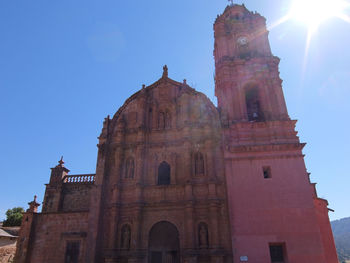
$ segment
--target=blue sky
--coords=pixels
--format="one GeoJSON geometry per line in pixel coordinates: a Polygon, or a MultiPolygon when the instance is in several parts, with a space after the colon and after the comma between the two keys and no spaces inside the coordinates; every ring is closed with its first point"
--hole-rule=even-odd
{"type": "MultiPolygon", "coordinates": [[[[168,64],[170,77],[181,82],[185,77],[190,85],[204,93],[215,103],[214,90],[213,23],[217,15],[222,13],[228,2],[224,0],[186,0],[114,1],[67,0],[53,1],[36,0],[32,1],[0,1],[0,119],[1,123],[0,138],[1,179],[0,190],[0,219],[4,219],[6,210],[15,206],[26,207],[36,193],[42,202],[45,186],[49,182],[50,168],[55,166],[62,154],[72,174],[95,173],[97,150],[97,138],[101,130],[103,120],[108,114],[113,115],[128,97],[141,88],[142,84],[150,85],[162,75],[162,65],[168,64]]],[[[350,216],[349,206],[350,196],[349,162],[350,70],[349,65],[350,25],[334,17],[322,24],[312,39],[308,56],[305,60],[305,48],[307,33],[306,26],[291,20],[270,30],[270,40],[273,53],[281,58],[280,69],[284,92],[290,117],[298,120],[297,128],[301,141],[308,143],[304,150],[306,165],[313,181],[317,183],[318,195],[329,200],[330,206],[336,213],[330,213],[331,220],[350,216]]],[[[252,11],[257,11],[267,18],[268,24],[272,24],[287,13],[292,0],[245,0],[245,5],[252,11]]]]}

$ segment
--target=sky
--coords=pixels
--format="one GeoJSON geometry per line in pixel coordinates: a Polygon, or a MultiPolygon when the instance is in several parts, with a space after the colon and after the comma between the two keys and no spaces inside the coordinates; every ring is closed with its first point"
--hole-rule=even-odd
{"type": "MultiPolygon", "coordinates": [[[[26,208],[35,194],[42,201],[46,184],[49,180],[50,168],[55,166],[62,155],[71,174],[95,173],[98,139],[104,118],[108,115],[113,116],[126,99],[141,88],[143,84],[150,85],[161,77],[163,65],[168,64],[170,78],[180,81],[186,78],[189,85],[205,94],[216,104],[214,93],[213,24],[217,15],[222,13],[228,2],[224,0],[159,0],[139,1],[93,0],[29,1],[0,1],[0,155],[1,172],[0,177],[0,219],[5,219],[5,210],[18,206],[26,208]]],[[[321,24],[313,36],[306,55],[307,26],[293,19],[275,27],[271,26],[288,13],[293,0],[241,0],[250,11],[257,11],[266,18],[270,29],[269,37],[273,54],[281,58],[280,69],[284,93],[290,117],[297,120],[297,129],[301,142],[308,143],[303,151],[307,168],[313,182],[317,182],[318,195],[328,200],[330,208],[336,211],[329,216],[332,220],[350,216],[349,204],[350,198],[349,158],[350,74],[350,24],[338,18],[331,18],[321,24]]]]}

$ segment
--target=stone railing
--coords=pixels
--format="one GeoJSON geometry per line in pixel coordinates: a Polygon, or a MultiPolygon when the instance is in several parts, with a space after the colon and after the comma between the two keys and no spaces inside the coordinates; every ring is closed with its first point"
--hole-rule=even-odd
{"type": "Polygon", "coordinates": [[[95,181],[95,174],[85,174],[83,175],[68,175],[63,178],[63,183],[94,183],[95,181]]]}

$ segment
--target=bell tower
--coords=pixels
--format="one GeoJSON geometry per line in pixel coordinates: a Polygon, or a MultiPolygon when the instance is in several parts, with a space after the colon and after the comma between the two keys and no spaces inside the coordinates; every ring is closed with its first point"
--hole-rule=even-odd
{"type": "Polygon", "coordinates": [[[255,12],[251,12],[243,5],[232,5],[226,8],[222,15],[218,16],[214,24],[215,38],[214,54],[216,71],[215,76],[215,93],[218,99],[218,107],[221,115],[225,173],[234,262],[260,262],[337,263],[337,257],[328,217],[327,201],[317,197],[315,185],[311,183],[305,167],[302,150],[305,144],[300,143],[295,127],[296,121],[289,118],[282,90],[282,81],[279,76],[279,59],[272,54],[269,43],[265,18],[255,12]]]}
{"type": "Polygon", "coordinates": [[[259,14],[248,11],[244,5],[231,5],[227,7],[222,15],[218,16],[214,25],[215,37],[215,47],[214,52],[216,73],[215,76],[216,84],[215,93],[218,99],[218,105],[223,115],[230,122],[260,121],[279,120],[287,120],[289,119],[281,87],[282,81],[279,77],[278,65],[280,59],[272,55],[268,38],[268,32],[266,28],[266,19],[259,14]]]}

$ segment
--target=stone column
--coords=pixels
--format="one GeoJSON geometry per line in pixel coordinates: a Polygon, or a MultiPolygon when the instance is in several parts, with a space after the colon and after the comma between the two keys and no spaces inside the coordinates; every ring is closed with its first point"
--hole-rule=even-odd
{"type": "Polygon", "coordinates": [[[171,184],[176,184],[177,178],[176,179],[177,171],[177,157],[176,153],[172,153],[170,156],[171,172],[171,184]]]}
{"type": "Polygon", "coordinates": [[[115,249],[117,248],[118,232],[118,221],[119,211],[119,207],[115,205],[110,210],[111,217],[109,218],[111,219],[110,224],[111,224],[110,229],[111,233],[109,235],[109,243],[108,245],[109,249],[115,249]]]}
{"type": "Polygon", "coordinates": [[[133,230],[131,244],[131,248],[134,249],[140,249],[141,244],[141,240],[142,222],[142,207],[137,207],[135,213],[134,227],[133,230]]]}
{"type": "Polygon", "coordinates": [[[220,247],[220,234],[218,222],[219,222],[218,218],[219,208],[219,204],[215,202],[214,204],[214,202],[209,205],[210,223],[210,228],[209,235],[210,233],[211,237],[209,237],[211,242],[209,245],[210,245],[210,247],[216,248],[220,247]]]}
{"type": "Polygon", "coordinates": [[[100,216],[103,197],[103,184],[106,165],[106,153],[105,155],[107,149],[105,144],[105,140],[100,138],[99,149],[97,163],[95,180],[96,180],[91,190],[90,205],[90,210],[88,222],[88,234],[86,242],[86,249],[85,262],[87,263],[94,262],[97,254],[97,252],[100,248],[99,240],[97,240],[101,238],[99,231],[100,230],[99,225],[100,216]]]}
{"type": "MultiPolygon", "coordinates": [[[[112,170],[111,168],[110,184],[114,186],[115,185],[120,181],[123,176],[124,155],[124,153],[122,147],[119,147],[114,150],[114,157],[113,155],[114,161],[114,165],[112,170]]],[[[113,198],[112,203],[116,201],[113,198]]]]}
{"type": "Polygon", "coordinates": [[[193,217],[194,213],[193,203],[191,202],[187,202],[187,204],[185,210],[186,225],[185,226],[186,232],[185,236],[186,240],[185,245],[186,248],[195,248],[195,239],[196,237],[194,229],[194,221],[193,217]]]}

